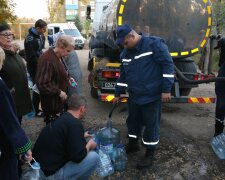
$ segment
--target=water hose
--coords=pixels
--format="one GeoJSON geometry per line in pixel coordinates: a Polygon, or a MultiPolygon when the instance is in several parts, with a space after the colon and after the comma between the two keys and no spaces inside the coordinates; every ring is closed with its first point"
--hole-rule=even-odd
{"type": "Polygon", "coordinates": [[[212,82],[221,81],[225,81],[225,77],[219,77],[207,79],[201,80],[193,80],[186,78],[184,74],[174,65],[174,68],[176,72],[178,77],[180,78],[185,82],[189,84],[200,84],[212,82]]]}

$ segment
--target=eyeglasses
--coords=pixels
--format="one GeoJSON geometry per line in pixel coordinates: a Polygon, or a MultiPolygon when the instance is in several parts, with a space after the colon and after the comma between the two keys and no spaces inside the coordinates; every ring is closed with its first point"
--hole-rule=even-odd
{"type": "Polygon", "coordinates": [[[13,34],[0,34],[0,36],[4,36],[5,38],[12,37],[15,35],[13,34]]]}

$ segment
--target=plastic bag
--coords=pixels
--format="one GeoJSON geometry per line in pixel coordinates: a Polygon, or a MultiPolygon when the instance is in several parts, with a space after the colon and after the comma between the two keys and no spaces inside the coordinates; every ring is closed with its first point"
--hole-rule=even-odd
{"type": "Polygon", "coordinates": [[[46,178],[44,174],[41,169],[37,170],[35,170],[30,167],[28,168],[23,172],[20,180],[45,180],[46,178]]]}
{"type": "Polygon", "coordinates": [[[40,164],[33,159],[34,163],[32,164],[29,163],[29,167],[23,171],[22,175],[21,176],[20,180],[45,180],[46,178],[43,172],[40,168],[40,164]]]}

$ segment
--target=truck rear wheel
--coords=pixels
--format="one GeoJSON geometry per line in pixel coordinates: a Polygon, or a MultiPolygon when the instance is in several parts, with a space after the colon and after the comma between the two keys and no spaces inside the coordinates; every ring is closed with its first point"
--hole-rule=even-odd
{"type": "Polygon", "coordinates": [[[93,98],[97,99],[98,97],[98,93],[96,88],[92,87],[91,88],[90,93],[93,98]]]}
{"type": "MultiPolygon", "coordinates": [[[[189,96],[190,92],[191,92],[192,88],[179,88],[180,97],[181,96],[189,96]]],[[[174,86],[171,91],[171,95],[174,96],[176,95],[174,86]]]]}
{"type": "Polygon", "coordinates": [[[190,93],[192,88],[184,88],[180,89],[180,96],[188,96],[190,93]]]}
{"type": "MultiPolygon", "coordinates": [[[[186,58],[184,59],[178,59],[174,60],[174,62],[176,66],[186,77],[187,78],[192,80],[195,73],[196,75],[197,71],[194,61],[193,62],[192,58],[186,58]]],[[[188,96],[190,93],[192,88],[194,87],[198,87],[198,85],[194,84],[189,84],[185,82],[181,79],[179,79],[179,84],[180,96],[188,96]]]]}

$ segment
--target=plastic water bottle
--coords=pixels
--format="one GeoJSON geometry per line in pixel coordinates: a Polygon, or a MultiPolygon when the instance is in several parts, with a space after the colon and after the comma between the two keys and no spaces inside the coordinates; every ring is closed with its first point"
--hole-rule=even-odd
{"type": "Polygon", "coordinates": [[[225,159],[225,133],[223,133],[219,134],[220,135],[214,137],[211,141],[210,143],[212,147],[212,148],[216,154],[220,159],[225,159]]]}
{"type": "Polygon", "coordinates": [[[113,152],[114,148],[116,148],[120,141],[120,133],[117,129],[113,128],[112,127],[112,122],[109,120],[107,123],[107,127],[100,129],[98,133],[98,137],[100,146],[100,149],[104,150],[110,157],[112,160],[113,152]]]}
{"type": "Polygon", "coordinates": [[[27,72],[28,85],[29,89],[33,90],[32,89],[33,85],[32,79],[29,73],[27,72]]]}
{"type": "Polygon", "coordinates": [[[126,163],[127,159],[125,150],[123,145],[121,144],[119,144],[115,150],[114,152],[115,152],[114,158],[115,156],[113,163],[114,161],[114,169],[117,171],[124,171],[126,168],[126,163]]]}
{"type": "Polygon", "coordinates": [[[110,175],[114,173],[114,169],[110,158],[109,155],[105,152],[104,151],[104,150],[99,149],[98,152],[99,156],[99,160],[98,165],[96,170],[98,175],[101,177],[105,177],[110,175]]]}

